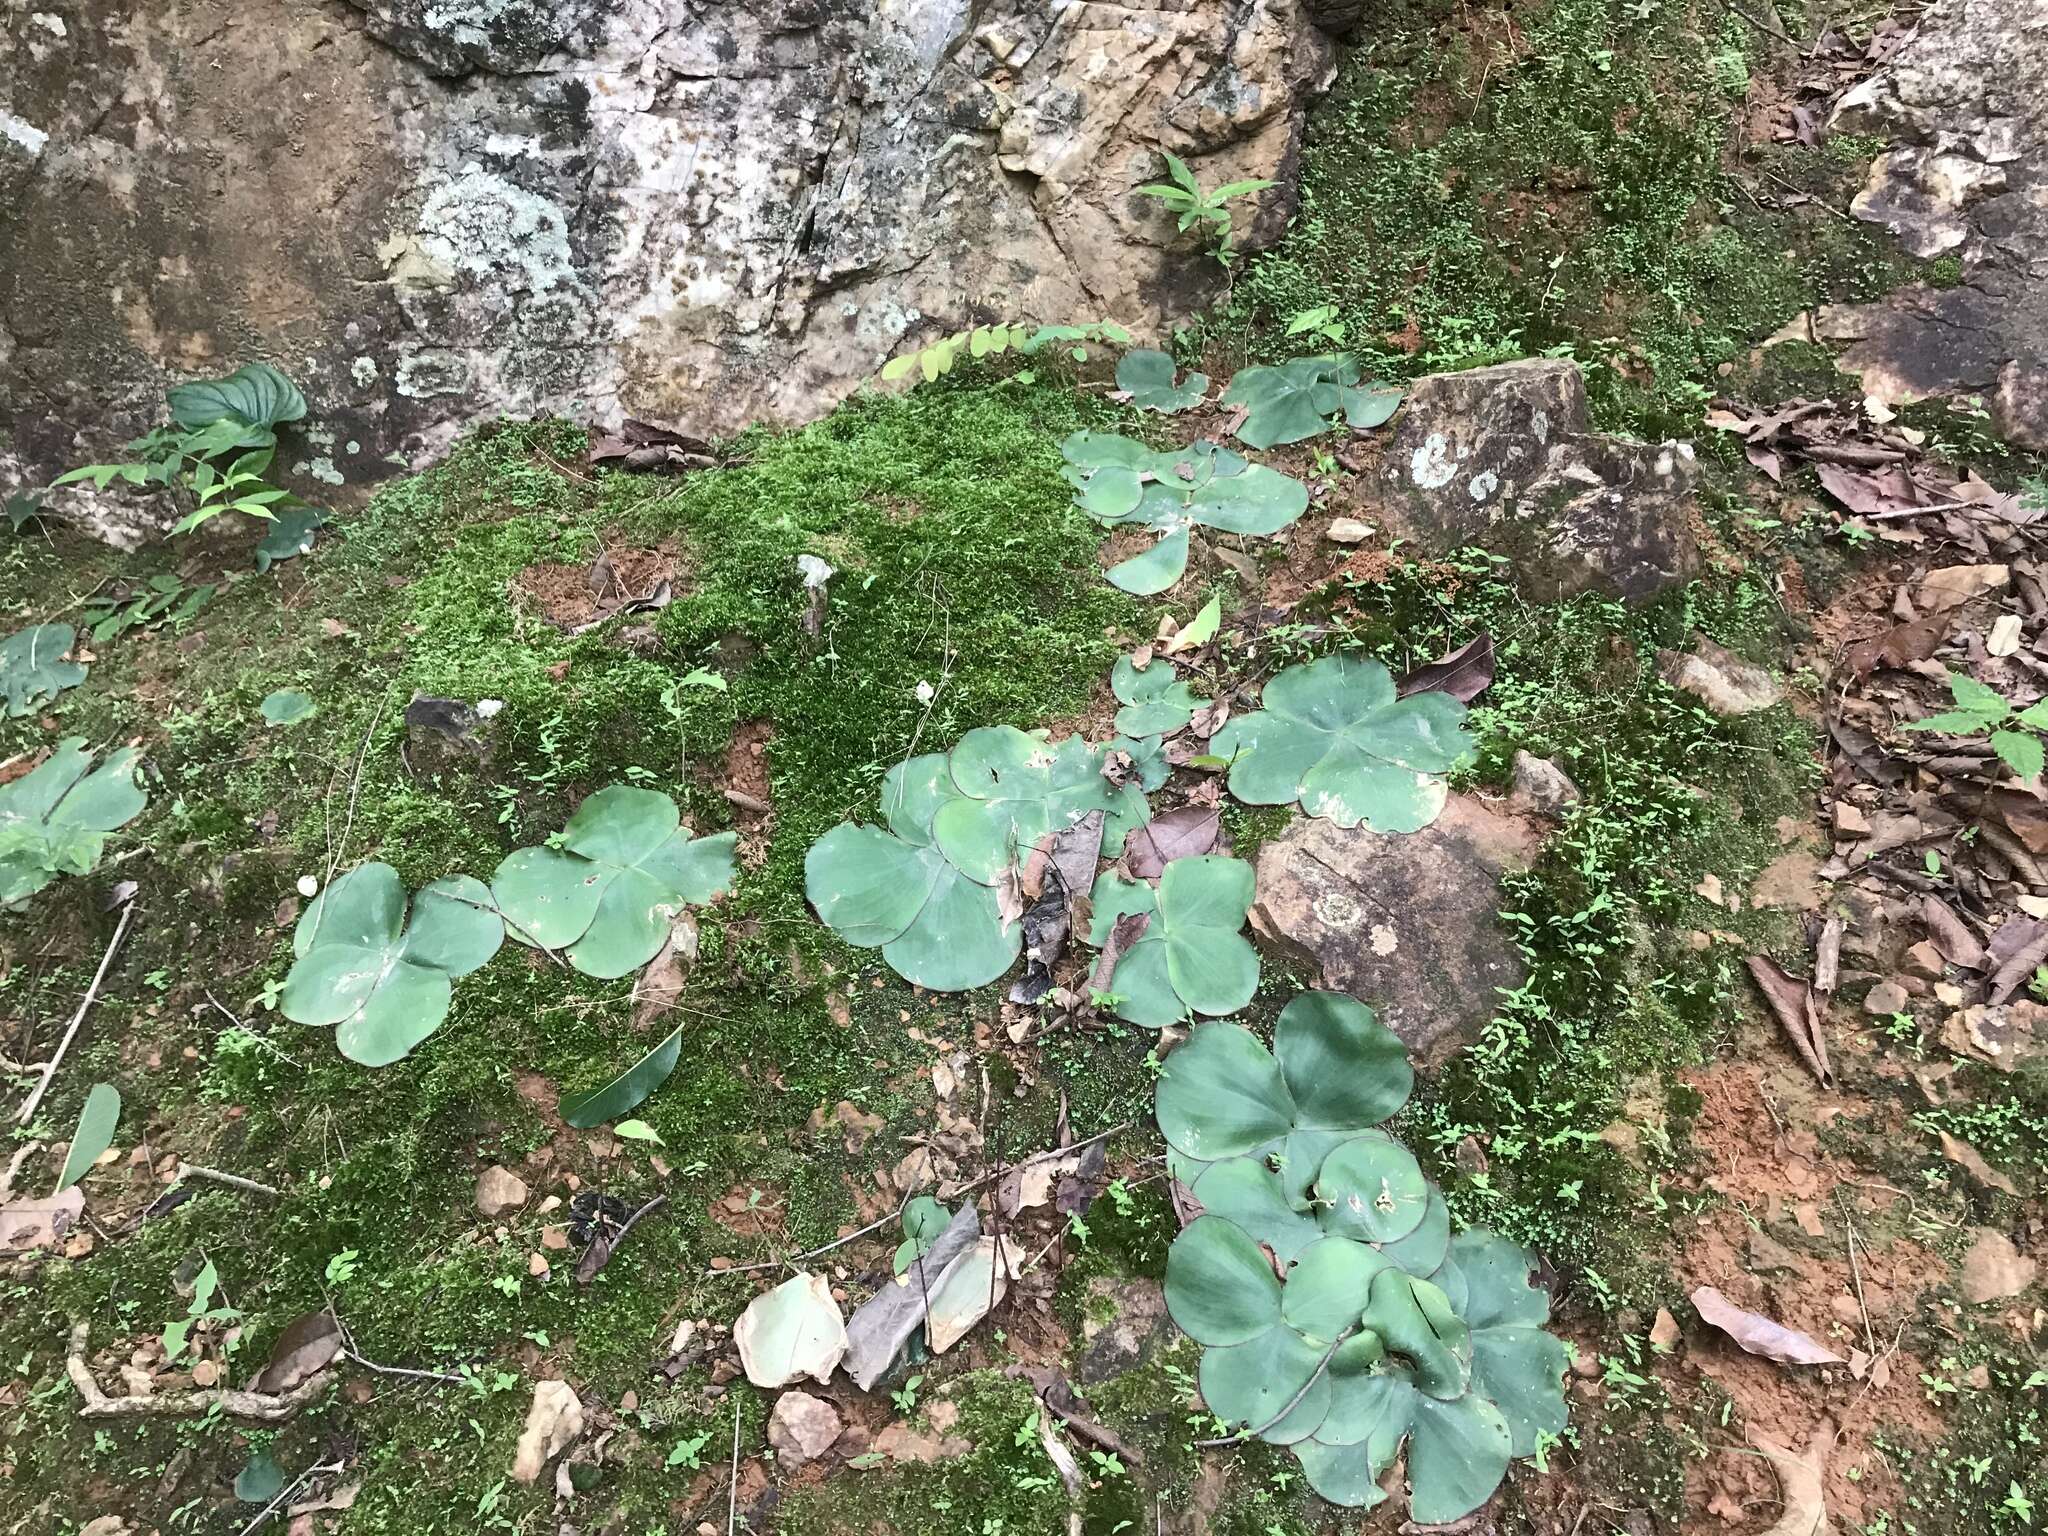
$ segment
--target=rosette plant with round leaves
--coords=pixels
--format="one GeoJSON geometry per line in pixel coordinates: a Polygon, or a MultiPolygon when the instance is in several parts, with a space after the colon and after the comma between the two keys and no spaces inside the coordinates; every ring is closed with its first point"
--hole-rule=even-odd
{"type": "Polygon", "coordinates": [[[1244,407],[1246,414],[1235,435],[1256,450],[1301,441],[1328,430],[1340,414],[1353,430],[1382,426],[1393,414],[1403,397],[1397,389],[1360,385],[1360,371],[1349,355],[1337,354],[1297,359],[1274,366],[1254,366],[1238,370],[1223,398],[1226,404],[1244,407]]]}
{"type": "Polygon", "coordinates": [[[1204,1024],[1168,1059],[1157,1090],[1157,1121],[1170,1146],[1169,1164],[1204,1209],[1169,1249],[1165,1289],[1168,1312],[1205,1350],[1198,1381],[1211,1412],[1252,1436],[1293,1448],[1316,1492],[1339,1504],[1368,1508],[1386,1497],[1379,1480],[1404,1453],[1413,1521],[1453,1522],[1486,1502],[1513,1458],[1530,1456],[1565,1424],[1566,1345],[1546,1331],[1548,1296],[1530,1285],[1530,1257],[1498,1236],[1473,1230],[1450,1238],[1447,1211],[1411,1156],[1373,1125],[1404,1103],[1413,1079],[1401,1044],[1362,1004],[1338,994],[1308,993],[1290,1003],[1276,1026],[1271,1054],[1238,1025],[1204,1024]]]}
{"type": "Polygon", "coordinates": [[[1465,705],[1445,693],[1430,690],[1399,698],[1389,671],[1377,661],[1347,652],[1284,669],[1265,685],[1259,711],[1231,718],[1211,739],[1209,752],[1230,762],[1228,782],[1232,795],[1249,804],[1274,805],[1299,801],[1304,811],[1349,828],[1364,823],[1378,833],[1406,833],[1434,822],[1448,797],[1442,775],[1473,749],[1464,725],[1465,705]]]}
{"type": "Polygon", "coordinates": [[[1257,953],[1241,932],[1255,891],[1251,865],[1219,854],[1176,859],[1166,865],[1156,888],[1144,881],[1126,881],[1111,871],[1102,875],[1093,887],[1090,944],[1100,949],[1109,944],[1119,918],[1144,913],[1149,919],[1142,935],[1118,956],[1109,982],[1116,1016],[1147,1028],[1163,1028],[1195,1014],[1216,1017],[1235,1013],[1249,1002],[1257,987],[1257,953]]]}
{"type": "Polygon", "coordinates": [[[659,954],[684,906],[703,906],[732,886],[735,832],[693,839],[670,798],[652,790],[615,784],[585,798],[552,845],[517,850],[500,863],[490,889],[513,937],[549,950],[563,950],[571,964],[590,976],[611,980],[635,972],[659,954]]]}
{"type": "Polygon", "coordinates": [[[1077,432],[1062,442],[1066,478],[1077,487],[1077,505],[1103,525],[1148,528],[1161,536],[1151,548],[1110,568],[1105,574],[1114,585],[1136,595],[1152,595],[1172,587],[1185,572],[1191,528],[1198,525],[1229,533],[1265,537],[1286,528],[1306,510],[1309,492],[1301,482],[1203,439],[1184,449],[1154,451],[1143,444],[1112,434],[1077,432]]]}
{"type": "Polygon", "coordinates": [[[823,835],[805,856],[806,896],[819,917],[850,945],[881,948],[884,960],[905,979],[937,991],[963,991],[1001,977],[1022,951],[1022,923],[1004,920],[996,886],[1038,841],[1095,811],[1104,812],[1103,853],[1115,857],[1128,833],[1150,815],[1136,786],[1116,787],[1103,775],[1104,751],[1072,737],[1057,744],[1007,726],[970,730],[950,753],[924,754],[896,766],[883,778],[882,807],[888,829],[845,822],[823,835]]]}
{"type": "Polygon", "coordinates": [[[1188,684],[1180,680],[1172,663],[1158,656],[1140,670],[1127,655],[1116,661],[1111,676],[1112,692],[1122,706],[1113,721],[1118,731],[1133,738],[1168,734],[1186,726],[1202,703],[1188,684]]]}
{"type": "Polygon", "coordinates": [[[404,885],[393,867],[373,861],[341,875],[305,909],[294,931],[295,962],[280,993],[279,1006],[286,1017],[309,1026],[335,1026],[337,1047],[348,1059],[373,1068],[396,1062],[436,1031],[446,1017],[454,981],[487,963],[501,946],[504,928],[489,889],[468,875],[440,879],[422,888],[412,902],[409,922],[404,885]]]}

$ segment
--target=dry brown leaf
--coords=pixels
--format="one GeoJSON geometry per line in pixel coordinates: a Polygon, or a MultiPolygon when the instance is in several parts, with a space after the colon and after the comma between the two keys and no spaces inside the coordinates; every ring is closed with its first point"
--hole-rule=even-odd
{"type": "Polygon", "coordinates": [[[1835,1426],[1825,1418],[1817,1426],[1803,1454],[1796,1454],[1752,1429],[1749,1436],[1752,1444],[1772,1463],[1779,1482],[1782,1507],[1781,1517],[1763,1536],[1825,1536],[1829,1529],[1824,1496],[1825,1470],[1835,1436],[1835,1426]]]}
{"type": "Polygon", "coordinates": [[[1494,644],[1490,633],[1482,630],[1475,638],[1436,661],[1414,669],[1400,679],[1397,692],[1403,697],[1429,691],[1443,692],[1463,703],[1469,703],[1492,684],[1495,676],[1494,644]]]}
{"type": "Polygon", "coordinates": [[[1747,966],[1790,1044],[1822,1085],[1832,1084],[1831,1065],[1811,986],[1792,977],[1767,956],[1753,955],[1746,958],[1747,966]]]}
{"type": "Polygon", "coordinates": [[[1731,1303],[1716,1287],[1701,1286],[1689,1298],[1703,1320],[1725,1334],[1745,1351],[1787,1365],[1845,1363],[1843,1357],[1814,1340],[1809,1335],[1731,1303]]]}
{"type": "Polygon", "coordinates": [[[1992,1167],[1974,1146],[1945,1132],[1937,1132],[1943,1156],[1967,1172],[1982,1186],[2016,1196],[2020,1193],[2010,1179],[1992,1167]]]}
{"type": "Polygon", "coordinates": [[[1123,861],[1133,877],[1150,880],[1162,875],[1166,865],[1178,859],[1206,854],[1214,850],[1220,828],[1220,809],[1200,806],[1184,806],[1165,813],[1129,834],[1123,861]]]}
{"type": "Polygon", "coordinates": [[[283,1331],[274,1347],[268,1362],[253,1384],[254,1391],[276,1395],[288,1393],[332,1362],[341,1351],[343,1342],[339,1324],[325,1308],[298,1318],[283,1331]]]}

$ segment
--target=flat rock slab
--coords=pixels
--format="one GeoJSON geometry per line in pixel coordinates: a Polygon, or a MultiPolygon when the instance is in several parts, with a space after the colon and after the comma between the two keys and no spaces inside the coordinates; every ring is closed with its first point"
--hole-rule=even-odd
{"type": "Polygon", "coordinates": [[[1691,577],[1699,565],[1693,532],[1695,467],[1689,444],[1640,442],[1591,433],[1583,374],[1572,362],[1531,359],[1416,380],[1395,421],[1382,472],[1386,511],[1402,532],[1433,553],[1475,544],[1512,558],[1519,577],[1537,596],[1552,598],[1599,590],[1635,602],[1691,577]]]}
{"type": "Polygon", "coordinates": [[[1494,813],[1472,796],[1453,796],[1433,826],[1410,835],[1384,835],[1306,817],[1260,848],[1256,867],[1258,895],[1250,916],[1260,942],[1319,969],[1321,986],[1350,994],[1371,1005],[1427,1068],[1440,1066],[1479,1033],[1496,1011],[1498,989],[1518,986],[1526,973],[1498,917],[1501,875],[1528,866],[1539,844],[1536,832],[1518,818],[1494,813]]]}

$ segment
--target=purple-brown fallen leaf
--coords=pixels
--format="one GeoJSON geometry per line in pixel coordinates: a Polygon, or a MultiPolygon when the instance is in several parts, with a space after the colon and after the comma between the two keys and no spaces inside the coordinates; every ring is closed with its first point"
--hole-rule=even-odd
{"type": "Polygon", "coordinates": [[[1783,1365],[1845,1363],[1843,1357],[1822,1345],[1808,1335],[1733,1304],[1714,1286],[1701,1286],[1689,1298],[1704,1322],[1727,1335],[1743,1350],[1783,1365]]]}
{"type": "Polygon", "coordinates": [[[1993,935],[1986,954],[1986,962],[1993,968],[1987,1001],[1993,1005],[2003,1004],[2024,983],[2030,979],[2037,967],[2048,961],[2048,921],[2016,917],[2008,917],[1993,935]]]}
{"type": "Polygon", "coordinates": [[[1117,918],[1088,981],[1090,993],[1103,994],[1109,992],[1113,975],[1121,955],[1139,940],[1149,928],[1151,913],[1130,913],[1117,918]]]}
{"type": "Polygon", "coordinates": [[[1404,697],[1428,691],[1440,691],[1464,703],[1469,703],[1493,682],[1495,675],[1494,644],[1490,633],[1482,630],[1474,639],[1434,662],[1415,668],[1400,679],[1397,692],[1404,697]]]}
{"type": "Polygon", "coordinates": [[[1755,955],[1747,957],[1746,964],[1790,1044],[1823,1086],[1832,1084],[1831,1067],[1810,984],[1792,977],[1767,956],[1755,955]]]}
{"type": "Polygon", "coordinates": [[[1220,828],[1220,809],[1200,806],[1184,806],[1168,812],[1132,832],[1127,840],[1125,862],[1133,878],[1154,879],[1162,875],[1166,865],[1178,859],[1207,854],[1214,849],[1220,828]]]}

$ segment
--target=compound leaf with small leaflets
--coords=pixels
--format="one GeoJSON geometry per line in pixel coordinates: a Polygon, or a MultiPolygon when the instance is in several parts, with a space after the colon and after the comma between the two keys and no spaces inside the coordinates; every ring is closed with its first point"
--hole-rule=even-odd
{"type": "Polygon", "coordinates": [[[373,861],[341,875],[305,909],[293,934],[295,961],[279,996],[280,1010],[296,1023],[335,1027],[337,1048],[350,1060],[372,1068],[396,1062],[436,1031],[447,1015],[454,981],[486,964],[501,945],[505,929],[488,888],[470,876],[447,877],[423,887],[412,901],[409,922],[404,884],[390,865],[373,861]]]}
{"type": "Polygon", "coordinates": [[[1398,698],[1392,677],[1381,663],[1349,652],[1285,669],[1265,685],[1260,711],[1234,717],[1211,738],[1211,752],[1230,761],[1228,784],[1233,795],[1248,804],[1275,805],[1299,801],[1304,811],[1348,828],[1364,823],[1380,834],[1413,832],[1434,822],[1448,795],[1440,776],[1470,752],[1473,743],[1464,728],[1465,706],[1446,693],[1431,691],[1398,698]]]}

